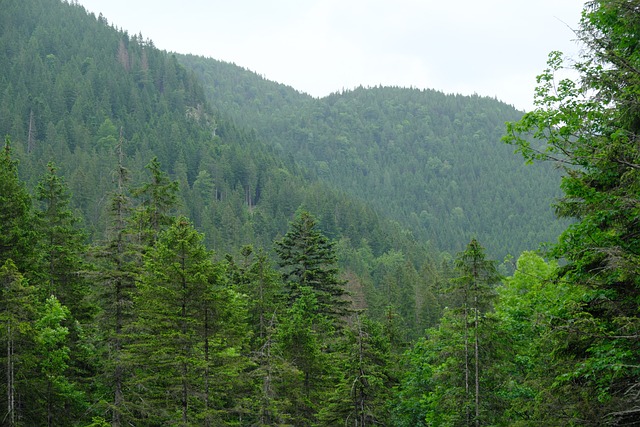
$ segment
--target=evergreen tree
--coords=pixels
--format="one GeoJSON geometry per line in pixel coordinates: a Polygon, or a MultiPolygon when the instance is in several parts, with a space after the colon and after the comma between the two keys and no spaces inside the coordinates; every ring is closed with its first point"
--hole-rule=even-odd
{"type": "Polygon", "coordinates": [[[382,325],[369,319],[363,315],[356,315],[346,333],[338,362],[340,366],[340,381],[321,409],[319,415],[322,425],[332,426],[337,425],[360,427],[383,425],[390,425],[388,398],[394,382],[390,371],[391,357],[389,338],[384,335],[382,325]]]}
{"type": "Polygon", "coordinates": [[[640,107],[637,94],[640,87],[640,18],[638,0],[592,0],[586,4],[577,34],[585,49],[581,58],[572,66],[580,75],[575,81],[567,78],[557,81],[556,74],[564,66],[560,52],[551,52],[548,67],[538,78],[534,110],[524,115],[520,121],[508,125],[506,142],[515,144],[528,160],[550,160],[563,166],[565,174],[561,185],[564,195],[556,205],[557,215],[575,220],[561,236],[552,254],[567,261],[560,271],[562,279],[583,289],[582,302],[569,304],[566,329],[557,329],[565,342],[564,355],[569,363],[565,373],[556,382],[573,390],[564,401],[568,422],[621,425],[640,423],[640,395],[634,391],[640,386],[638,334],[640,319],[638,315],[640,238],[638,191],[640,187],[640,150],[637,142],[640,131],[640,107]],[[529,141],[530,134],[540,141],[529,141]]]}
{"type": "Polygon", "coordinates": [[[117,186],[111,197],[110,213],[111,221],[106,242],[101,246],[95,247],[95,255],[98,259],[97,272],[97,288],[95,292],[96,304],[101,308],[96,318],[99,332],[104,342],[102,366],[103,382],[113,397],[113,401],[108,404],[114,427],[120,426],[124,421],[124,414],[130,411],[126,407],[124,384],[127,372],[123,358],[123,349],[126,340],[125,331],[134,318],[133,299],[136,289],[135,283],[138,273],[140,261],[140,248],[134,245],[132,233],[129,226],[131,213],[131,201],[127,193],[128,170],[124,166],[123,140],[121,135],[117,148],[118,159],[116,172],[117,186]]]}
{"type": "MultiPolygon", "coordinates": [[[[495,295],[494,285],[498,283],[500,278],[495,265],[495,261],[487,260],[483,247],[473,238],[465,251],[459,254],[455,261],[455,266],[460,276],[454,279],[453,289],[462,294],[462,305],[463,327],[465,354],[465,393],[469,399],[472,394],[474,398],[473,404],[475,425],[479,426],[481,422],[480,412],[481,404],[480,375],[481,371],[480,360],[480,325],[481,317],[492,308],[490,303],[495,295]],[[471,392],[470,381],[473,377],[475,391],[471,392]],[[469,360],[472,353],[473,361],[469,360]],[[470,366],[473,366],[473,372],[471,372],[470,366]]],[[[471,420],[471,416],[467,413],[467,420],[471,420]]]]}
{"type": "Polygon", "coordinates": [[[315,296],[317,305],[316,312],[331,319],[336,320],[348,313],[350,304],[344,286],[344,281],[339,279],[335,251],[332,242],[318,230],[317,223],[309,212],[301,211],[290,225],[289,229],[282,239],[276,242],[276,251],[280,259],[280,264],[286,288],[286,298],[290,308],[299,297],[303,289],[310,289],[315,296]]]}
{"type": "Polygon", "coordinates": [[[57,168],[53,163],[48,163],[46,175],[41,179],[36,188],[36,199],[43,204],[35,213],[39,242],[39,251],[41,258],[44,285],[41,289],[46,298],[54,294],[61,304],[69,308],[73,317],[77,319],[88,320],[89,315],[86,298],[89,290],[86,282],[81,274],[84,264],[83,256],[86,252],[84,233],[78,227],[79,220],[70,209],[70,197],[67,187],[62,178],[58,175],[57,168]]]}
{"type": "Polygon", "coordinates": [[[18,176],[17,161],[12,159],[10,138],[6,136],[4,147],[0,155],[0,262],[4,264],[8,259],[12,259],[15,264],[23,274],[31,273],[34,262],[35,235],[33,226],[31,198],[18,176]]]}
{"type": "Polygon", "coordinates": [[[294,301],[292,306],[287,309],[278,325],[277,336],[278,348],[283,358],[295,368],[294,375],[286,384],[284,395],[289,404],[283,408],[288,423],[298,426],[313,426],[317,421],[317,413],[324,399],[323,393],[329,378],[328,374],[331,358],[323,349],[328,343],[322,339],[327,335],[320,334],[318,330],[326,330],[327,319],[318,313],[318,305],[315,292],[308,286],[298,288],[298,296],[294,301]]]}
{"type": "Polygon", "coordinates": [[[157,157],[154,157],[146,167],[151,174],[151,181],[142,185],[137,188],[132,190],[132,195],[139,200],[139,206],[136,208],[133,220],[134,225],[140,235],[140,244],[152,245],[157,238],[159,233],[173,222],[174,217],[172,213],[177,206],[178,196],[178,181],[172,181],[162,169],[157,157]]]}
{"type": "Polygon", "coordinates": [[[486,258],[483,247],[474,238],[467,246],[466,250],[458,254],[455,263],[457,277],[452,279],[450,292],[457,294],[455,300],[459,301],[459,307],[446,308],[438,327],[427,330],[427,337],[418,341],[407,355],[411,369],[404,375],[395,404],[395,415],[401,426],[418,425],[445,425],[454,426],[489,425],[495,421],[499,411],[494,410],[498,398],[492,378],[493,365],[498,361],[499,339],[496,333],[496,324],[489,315],[495,295],[494,285],[501,279],[496,270],[495,262],[486,258]]]}
{"type": "Polygon", "coordinates": [[[3,423],[11,427],[32,423],[38,425],[42,420],[32,418],[29,408],[37,405],[33,382],[29,380],[35,375],[34,343],[34,323],[36,316],[37,301],[34,289],[19,271],[11,259],[4,262],[0,269],[0,320],[3,324],[1,330],[3,353],[3,365],[7,380],[3,384],[2,415],[3,423]]]}
{"type": "Polygon", "coordinates": [[[220,286],[220,272],[216,272],[210,254],[202,244],[202,237],[184,217],[179,217],[175,223],[159,236],[158,242],[147,255],[139,293],[135,301],[138,318],[132,328],[132,344],[127,356],[137,368],[137,373],[132,382],[139,395],[138,411],[142,417],[141,422],[147,424],[205,425],[223,425],[233,417],[223,410],[233,399],[233,386],[230,380],[238,381],[238,370],[242,368],[240,354],[246,338],[244,306],[236,295],[220,286]]]}

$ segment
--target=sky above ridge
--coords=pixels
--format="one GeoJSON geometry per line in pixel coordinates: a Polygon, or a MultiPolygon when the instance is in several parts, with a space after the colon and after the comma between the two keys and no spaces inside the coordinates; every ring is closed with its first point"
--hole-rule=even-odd
{"type": "Polygon", "coordinates": [[[232,63],[316,97],[361,86],[395,86],[436,89],[446,93],[475,94],[497,98],[522,110],[532,110],[535,78],[545,68],[548,52],[558,49],[574,59],[579,51],[573,30],[577,29],[584,0],[463,0],[453,1],[431,0],[107,0],[78,0],[90,13],[101,14],[114,26],[152,40],[158,48],[175,52],[196,54],[232,63]]]}

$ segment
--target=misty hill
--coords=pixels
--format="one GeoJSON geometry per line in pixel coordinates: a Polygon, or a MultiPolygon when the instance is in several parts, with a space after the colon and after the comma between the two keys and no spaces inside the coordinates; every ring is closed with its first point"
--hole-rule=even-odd
{"type": "Polygon", "coordinates": [[[553,241],[563,227],[555,220],[551,205],[558,194],[559,174],[549,166],[529,167],[501,141],[506,121],[516,121],[523,113],[495,99],[476,96],[447,95],[438,91],[387,87],[361,88],[316,99],[281,84],[268,81],[256,74],[231,64],[191,55],[178,55],[179,61],[197,74],[205,86],[207,98],[213,107],[236,122],[253,128],[257,136],[286,157],[290,156],[314,177],[367,203],[412,231],[419,240],[431,242],[438,249],[457,252],[473,237],[477,237],[497,257],[537,248],[540,242],[553,241]]]}

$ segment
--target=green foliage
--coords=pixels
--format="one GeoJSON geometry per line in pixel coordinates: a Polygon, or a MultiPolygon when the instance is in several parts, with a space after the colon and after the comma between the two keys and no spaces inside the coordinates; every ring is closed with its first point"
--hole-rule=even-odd
{"type": "Polygon", "coordinates": [[[540,86],[536,93],[536,109],[508,127],[506,141],[515,145],[530,160],[553,160],[563,165],[566,172],[561,185],[565,195],[557,204],[557,214],[577,220],[560,237],[552,253],[567,261],[560,271],[562,279],[582,290],[581,300],[571,307],[557,336],[568,342],[562,354],[566,361],[565,372],[558,381],[571,396],[563,403],[577,422],[583,422],[581,412],[598,424],[608,422],[622,424],[637,423],[640,418],[637,395],[630,392],[638,386],[637,354],[638,300],[638,255],[640,248],[637,215],[638,163],[639,154],[636,140],[640,126],[637,93],[640,82],[638,76],[638,5],[636,1],[601,0],[587,2],[577,35],[585,47],[583,56],[574,67],[581,77],[577,83],[569,79],[555,80],[563,62],[560,53],[550,54],[549,67],[539,78],[540,86]],[[536,146],[527,140],[529,134],[543,141],[536,146]],[[591,403],[597,400],[599,404],[596,411],[591,403]]]}
{"type": "Polygon", "coordinates": [[[343,281],[338,278],[337,260],[333,243],[318,230],[316,220],[307,211],[301,211],[290,225],[290,229],[281,240],[276,242],[276,251],[280,259],[280,265],[283,269],[283,278],[286,288],[286,293],[285,297],[289,306],[293,306],[302,293],[311,291],[314,295],[316,300],[314,312],[330,319],[335,320],[347,313],[350,303],[346,296],[343,281]]]}
{"type": "MultiPolygon", "coordinates": [[[[36,303],[35,290],[18,270],[15,263],[10,259],[4,262],[0,269],[0,320],[2,324],[1,334],[3,351],[2,356],[3,365],[6,369],[6,381],[2,385],[2,412],[8,426],[18,426],[18,420],[23,418],[32,419],[25,411],[25,407],[19,404],[20,401],[29,402],[32,406],[37,406],[34,387],[29,378],[33,374],[37,362],[33,355],[34,343],[34,322],[36,318],[36,303]]],[[[36,423],[42,421],[33,419],[36,423]]]]}
{"type": "Polygon", "coordinates": [[[53,295],[64,305],[68,306],[73,313],[75,318],[85,320],[89,318],[89,309],[86,299],[89,292],[88,284],[80,272],[86,268],[83,256],[86,251],[85,234],[79,227],[80,219],[71,211],[70,204],[71,197],[65,182],[58,174],[58,168],[50,162],[47,166],[47,173],[39,182],[36,188],[35,198],[41,205],[35,213],[35,223],[38,234],[38,250],[43,278],[47,285],[41,288],[46,298],[53,295]]]}
{"type": "Polygon", "coordinates": [[[6,136],[4,147],[0,156],[0,262],[4,263],[11,258],[22,271],[31,271],[30,266],[33,261],[34,236],[32,226],[31,198],[22,182],[18,179],[17,161],[12,158],[10,138],[6,136]]]}
{"type": "Polygon", "coordinates": [[[395,414],[399,425],[438,425],[449,426],[492,425],[501,411],[495,409],[503,404],[496,390],[494,367],[499,360],[500,342],[498,327],[490,314],[495,293],[494,288],[500,279],[496,269],[495,262],[486,258],[483,248],[474,238],[455,259],[456,276],[452,281],[450,292],[457,293],[458,306],[446,309],[438,327],[427,330],[427,337],[420,340],[406,355],[410,368],[402,380],[395,404],[395,414]]]}
{"type": "MultiPolygon", "coordinates": [[[[436,91],[386,87],[360,88],[315,99],[235,66],[212,59],[180,54],[179,60],[195,73],[203,83],[206,95],[212,106],[238,123],[249,123],[261,138],[283,155],[290,155],[316,179],[367,203],[379,212],[398,222],[422,241],[430,241],[434,247],[454,253],[464,248],[462,243],[477,235],[485,243],[494,257],[499,258],[537,246],[541,241],[554,241],[562,229],[562,223],[555,220],[550,206],[558,191],[559,175],[551,168],[528,168],[500,142],[505,120],[517,120],[522,114],[511,107],[492,99],[475,96],[446,95],[436,91]]],[[[325,224],[327,219],[311,208],[325,224]]]]}
{"type": "Polygon", "coordinates": [[[49,0],[5,0],[0,17],[0,107],[0,132],[13,135],[0,156],[0,359],[5,375],[0,392],[3,424],[11,425],[358,425],[595,425],[637,422],[638,352],[638,194],[637,7],[633,1],[605,0],[589,2],[578,34],[590,49],[577,65],[582,81],[555,80],[562,56],[553,52],[536,94],[537,109],[508,126],[507,138],[529,160],[549,159],[563,166],[562,198],[555,208],[560,217],[574,219],[552,251],[561,266],[526,251],[518,260],[516,272],[496,289],[497,268],[475,239],[454,260],[434,248],[456,251],[475,234],[501,257],[555,238],[558,228],[546,208],[555,191],[557,177],[551,168],[526,167],[497,142],[502,120],[517,120],[522,114],[494,100],[396,88],[362,88],[317,100],[218,61],[167,54],[139,35],[129,35],[72,3],[49,0]],[[281,270],[273,269],[272,252],[254,248],[273,247],[281,270]]]}
{"type": "Polygon", "coordinates": [[[135,401],[143,404],[136,409],[144,423],[176,423],[184,425],[218,425],[234,418],[228,409],[233,407],[233,388],[242,386],[239,375],[245,363],[242,351],[247,338],[246,321],[246,308],[240,296],[223,286],[220,272],[214,268],[210,254],[202,244],[202,236],[196,232],[186,218],[180,217],[166,231],[161,233],[157,243],[147,255],[139,292],[134,301],[137,318],[130,332],[132,341],[126,353],[136,368],[136,373],[129,390],[137,395],[135,401]]]}
{"type": "Polygon", "coordinates": [[[171,181],[167,174],[162,169],[157,157],[154,157],[146,167],[149,171],[151,175],[151,181],[143,184],[138,188],[132,190],[132,195],[138,199],[139,204],[132,220],[142,244],[153,244],[157,238],[159,232],[170,225],[174,219],[171,214],[177,207],[178,181],[171,181]]]}
{"type": "Polygon", "coordinates": [[[298,290],[299,294],[286,311],[279,325],[276,338],[280,352],[283,356],[296,370],[295,375],[287,385],[288,389],[286,394],[290,403],[286,410],[291,418],[290,422],[297,426],[310,426],[315,423],[322,396],[321,392],[325,386],[329,357],[323,350],[326,342],[322,333],[328,327],[326,319],[317,314],[319,309],[316,294],[309,286],[301,286],[298,290]]]}
{"type": "Polygon", "coordinates": [[[341,359],[340,380],[319,414],[320,424],[329,426],[336,425],[359,426],[389,425],[388,393],[394,381],[391,375],[391,355],[389,338],[384,335],[382,325],[369,319],[365,316],[355,315],[351,325],[347,328],[341,350],[341,359]]]}
{"type": "Polygon", "coordinates": [[[43,394],[41,399],[42,419],[47,419],[47,426],[62,425],[67,425],[86,409],[83,395],[72,382],[69,369],[71,360],[71,351],[69,345],[69,329],[63,324],[70,316],[69,309],[58,301],[56,297],[52,295],[46,300],[43,312],[35,324],[35,353],[39,361],[43,394]]]}
{"type": "Polygon", "coordinates": [[[567,341],[570,335],[558,332],[557,328],[569,318],[571,306],[579,301],[581,293],[578,288],[557,278],[557,262],[544,262],[540,256],[532,252],[525,252],[518,258],[513,276],[505,278],[498,288],[498,300],[495,307],[495,315],[506,343],[496,374],[501,378],[498,394],[505,399],[506,405],[503,410],[503,418],[517,425],[525,425],[532,422],[548,425],[566,425],[570,423],[573,410],[565,405],[571,391],[558,385],[556,378],[562,374],[566,362],[562,354],[572,343],[567,341]]]}

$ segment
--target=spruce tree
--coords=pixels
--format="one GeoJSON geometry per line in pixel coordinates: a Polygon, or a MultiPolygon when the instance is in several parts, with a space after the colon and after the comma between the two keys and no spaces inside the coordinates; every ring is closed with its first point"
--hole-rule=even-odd
{"type": "Polygon", "coordinates": [[[480,327],[481,321],[484,316],[492,307],[492,301],[495,296],[494,286],[501,280],[494,261],[487,259],[483,248],[476,239],[472,239],[463,253],[459,253],[455,261],[455,266],[459,276],[454,280],[453,288],[462,294],[462,304],[465,354],[465,393],[468,397],[473,396],[473,418],[467,413],[467,420],[473,419],[476,426],[481,425],[481,359],[480,355],[481,345],[480,338],[481,334],[480,327]],[[471,378],[473,378],[473,391],[471,391],[471,378]]]}
{"type": "Polygon", "coordinates": [[[38,236],[39,250],[43,284],[41,290],[45,299],[54,294],[61,304],[69,308],[74,319],[85,321],[89,319],[91,313],[86,300],[89,290],[81,271],[86,268],[83,256],[86,252],[85,235],[78,225],[80,221],[72,212],[70,206],[70,195],[62,177],[58,175],[57,167],[51,161],[47,166],[47,172],[37,185],[35,197],[42,204],[35,213],[38,236]]]}
{"type": "Polygon", "coordinates": [[[337,260],[333,243],[319,230],[316,221],[309,212],[301,211],[291,223],[288,231],[281,240],[277,241],[275,250],[280,258],[279,262],[285,284],[285,292],[288,305],[292,306],[300,296],[304,289],[308,288],[315,296],[317,303],[316,312],[331,319],[336,320],[348,313],[350,304],[344,287],[345,282],[338,277],[337,260]]]}
{"type": "Polygon", "coordinates": [[[17,161],[12,158],[10,137],[6,136],[4,147],[0,155],[0,264],[11,258],[22,274],[32,273],[35,259],[35,234],[33,225],[31,197],[18,177],[17,161]]]}
{"type": "Polygon", "coordinates": [[[139,422],[149,424],[194,425],[222,425],[233,416],[222,409],[233,400],[234,381],[238,381],[238,370],[243,369],[241,351],[247,337],[246,324],[246,309],[239,296],[221,285],[222,274],[212,261],[212,255],[202,244],[202,237],[185,217],[178,217],[172,226],[160,234],[157,243],[147,254],[135,304],[138,317],[130,330],[132,342],[126,357],[136,367],[137,375],[130,380],[138,395],[136,411],[141,415],[139,422]]]}
{"type": "Polygon", "coordinates": [[[158,237],[158,234],[172,224],[174,217],[173,213],[177,206],[178,202],[178,181],[172,181],[166,173],[161,168],[161,164],[155,156],[145,168],[151,173],[151,181],[143,184],[131,191],[132,195],[138,200],[139,204],[135,210],[132,221],[136,230],[139,235],[140,244],[152,245],[158,237]]]}
{"type": "Polygon", "coordinates": [[[0,321],[2,325],[0,332],[2,340],[2,362],[6,380],[3,384],[2,391],[2,422],[11,427],[28,423],[39,424],[43,420],[37,420],[29,417],[27,411],[29,407],[37,405],[36,390],[33,383],[30,379],[36,377],[34,350],[34,322],[36,318],[37,297],[35,289],[19,271],[14,262],[10,258],[0,266],[0,321]]]}
{"type": "Polygon", "coordinates": [[[128,171],[124,164],[123,139],[121,135],[117,148],[116,190],[111,194],[110,209],[110,225],[107,231],[106,241],[101,245],[93,248],[97,259],[96,286],[94,298],[100,310],[96,318],[100,335],[104,344],[102,362],[103,381],[114,399],[108,404],[113,426],[117,427],[122,425],[128,412],[124,386],[125,378],[128,374],[123,357],[123,350],[126,340],[126,328],[134,318],[133,299],[136,289],[135,283],[138,273],[140,261],[140,249],[135,245],[130,225],[131,203],[127,188],[128,171]]]}

